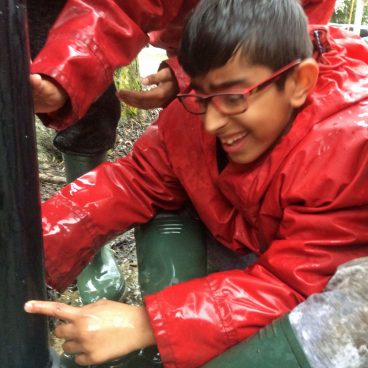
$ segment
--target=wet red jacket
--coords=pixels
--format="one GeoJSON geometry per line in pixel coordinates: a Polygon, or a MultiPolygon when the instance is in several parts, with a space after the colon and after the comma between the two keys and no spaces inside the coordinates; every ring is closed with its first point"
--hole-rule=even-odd
{"type": "Polygon", "coordinates": [[[75,278],[103,243],[113,235],[152,218],[158,208],[173,210],[179,208],[189,199],[194,205],[204,223],[219,242],[239,253],[254,252],[259,255],[258,261],[249,268],[218,273],[168,288],[145,299],[160,352],[166,367],[188,368],[197,367],[252,334],[302,301],[310,294],[321,291],[337,266],[351,259],[368,255],[368,66],[368,50],[359,38],[346,38],[341,30],[332,28],[333,41],[324,27],[320,33],[320,43],[327,52],[320,57],[320,77],[317,87],[297,116],[291,128],[269,154],[254,164],[240,165],[229,163],[220,174],[216,168],[215,137],[203,131],[199,117],[187,113],[176,100],[163,111],[158,121],[145,132],[135,145],[132,153],[114,163],[106,163],[80,178],[43,204],[43,224],[47,278],[52,285],[63,288],[75,278]]]}
{"type": "MultiPolygon", "coordinates": [[[[89,107],[95,100],[111,84],[114,70],[120,66],[129,64],[150,40],[148,33],[151,37],[151,43],[168,50],[169,54],[175,54],[186,15],[200,0],[140,0],[139,5],[134,1],[105,0],[99,2],[87,0],[69,0],[49,34],[48,40],[45,47],[34,61],[31,67],[31,72],[44,74],[54,78],[66,91],[70,98],[70,108],[64,109],[52,114],[43,114],[43,121],[49,126],[59,130],[64,129],[84,116],[89,107]]],[[[327,23],[334,9],[335,0],[304,0],[302,2],[311,23],[327,23]]],[[[170,64],[178,78],[179,84],[183,79],[183,73],[174,59],[170,64]]]]}

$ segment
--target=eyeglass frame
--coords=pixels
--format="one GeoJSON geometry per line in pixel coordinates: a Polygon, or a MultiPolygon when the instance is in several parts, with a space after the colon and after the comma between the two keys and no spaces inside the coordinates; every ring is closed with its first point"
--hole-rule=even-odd
{"type": "Polygon", "coordinates": [[[186,110],[190,113],[197,115],[203,115],[207,112],[207,107],[213,98],[218,96],[235,95],[243,95],[245,108],[244,109],[234,113],[229,113],[222,111],[221,106],[214,103],[214,106],[223,114],[228,116],[233,115],[239,114],[244,112],[248,109],[248,105],[247,101],[248,97],[257,92],[265,88],[272,83],[276,82],[281,78],[282,74],[296,66],[300,64],[303,61],[300,59],[296,59],[285,66],[278,70],[268,78],[250,87],[248,87],[242,91],[236,92],[221,92],[207,95],[201,94],[186,93],[178,94],[176,96],[186,110]],[[187,97],[194,97],[199,98],[201,102],[205,102],[204,106],[205,110],[202,112],[196,112],[189,110],[183,101],[187,97]]]}

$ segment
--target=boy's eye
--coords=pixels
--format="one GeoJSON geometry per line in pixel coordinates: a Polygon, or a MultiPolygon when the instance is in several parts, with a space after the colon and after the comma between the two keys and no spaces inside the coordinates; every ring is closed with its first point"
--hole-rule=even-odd
{"type": "Polygon", "coordinates": [[[238,105],[244,103],[244,96],[241,94],[229,94],[227,95],[222,95],[222,102],[227,105],[230,106],[238,105]]]}
{"type": "Polygon", "coordinates": [[[195,99],[195,103],[201,106],[206,106],[208,102],[207,103],[206,99],[202,97],[196,96],[195,99]]]}

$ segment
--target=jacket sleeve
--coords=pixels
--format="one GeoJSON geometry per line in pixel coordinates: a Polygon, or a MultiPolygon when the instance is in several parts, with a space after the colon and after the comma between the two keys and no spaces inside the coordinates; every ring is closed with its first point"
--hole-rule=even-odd
{"type": "Polygon", "coordinates": [[[31,66],[31,72],[44,74],[56,80],[65,90],[70,98],[68,106],[56,113],[50,114],[42,114],[43,121],[49,126],[59,130],[64,129],[82,117],[98,96],[102,94],[112,81],[113,73],[117,67],[129,64],[149,41],[148,32],[162,29],[178,16],[185,0],[162,0],[158,1],[148,0],[139,1],[139,6],[135,1],[111,0],[96,2],[85,0],[69,0],[49,33],[48,39],[45,46],[33,62],[31,66]]]}
{"type": "MultiPolygon", "coordinates": [[[[253,266],[245,269],[215,273],[206,277],[170,287],[157,294],[147,296],[145,300],[160,352],[166,368],[191,368],[198,367],[248,337],[304,300],[307,296],[322,291],[331,276],[335,273],[337,266],[352,259],[368,255],[368,230],[367,226],[368,210],[367,172],[368,164],[368,136],[366,125],[361,121],[356,123],[356,130],[351,125],[344,135],[339,130],[332,133],[342,138],[333,148],[328,131],[325,136],[319,131],[306,143],[305,148],[293,157],[268,192],[268,203],[281,203],[280,223],[275,237],[270,241],[267,249],[253,266]],[[308,161],[305,153],[307,149],[311,153],[308,161]]],[[[335,119],[348,119],[350,110],[344,115],[335,119]]]]}
{"type": "Polygon", "coordinates": [[[138,224],[144,223],[154,216],[157,209],[174,210],[180,208],[187,198],[181,186],[177,181],[172,171],[156,125],[152,125],[135,144],[132,154],[120,159],[114,163],[105,163],[75,181],[58,192],[55,196],[43,203],[42,208],[42,221],[44,237],[44,245],[46,276],[48,283],[52,286],[60,290],[71,284],[92,258],[98,249],[110,238],[138,224]]]}
{"type": "Polygon", "coordinates": [[[327,24],[329,21],[334,11],[336,0],[302,0],[302,4],[305,12],[308,18],[310,24],[327,24]]]}
{"type": "Polygon", "coordinates": [[[181,93],[185,91],[189,87],[190,83],[190,79],[181,66],[178,61],[178,59],[175,55],[165,60],[160,64],[159,70],[165,67],[169,67],[171,70],[177,82],[178,88],[181,93]]]}

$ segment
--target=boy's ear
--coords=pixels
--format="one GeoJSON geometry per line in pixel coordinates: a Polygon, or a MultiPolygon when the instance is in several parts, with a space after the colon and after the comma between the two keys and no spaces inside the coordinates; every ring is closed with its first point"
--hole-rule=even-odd
{"type": "Polygon", "coordinates": [[[291,105],[295,108],[298,108],[303,105],[307,97],[311,92],[317,82],[319,72],[319,68],[317,62],[313,58],[309,58],[302,61],[290,76],[287,81],[288,84],[287,87],[290,94],[289,97],[291,105]]]}

